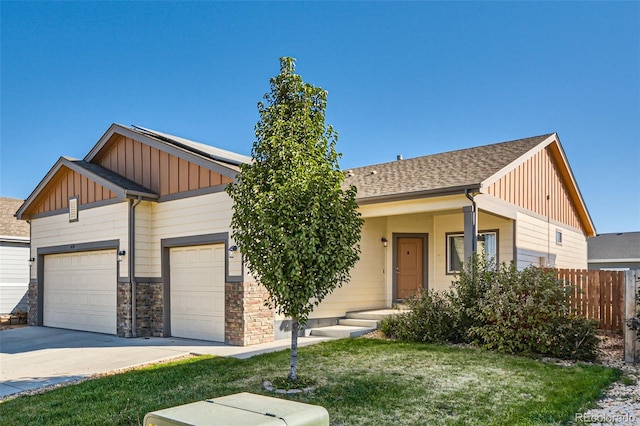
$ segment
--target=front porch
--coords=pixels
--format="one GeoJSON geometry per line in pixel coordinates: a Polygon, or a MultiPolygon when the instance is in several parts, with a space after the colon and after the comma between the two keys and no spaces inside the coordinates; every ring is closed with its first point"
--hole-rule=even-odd
{"type": "Polygon", "coordinates": [[[463,196],[459,208],[445,208],[441,204],[439,210],[416,212],[402,214],[402,209],[386,207],[382,210],[363,207],[364,222],[361,239],[361,259],[352,270],[350,282],[328,295],[312,314],[310,319],[345,318],[348,312],[369,311],[390,308],[419,291],[448,289],[456,276],[462,260],[468,255],[465,248],[469,233],[480,235],[477,250],[499,262],[511,262],[514,258],[514,220],[483,210],[478,213],[475,228],[470,225],[470,213],[462,210],[471,202],[463,196]]]}

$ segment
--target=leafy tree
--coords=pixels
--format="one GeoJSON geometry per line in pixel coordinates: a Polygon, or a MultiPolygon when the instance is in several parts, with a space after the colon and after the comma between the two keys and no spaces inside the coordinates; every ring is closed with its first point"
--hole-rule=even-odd
{"type": "Polygon", "coordinates": [[[241,167],[241,172],[235,185],[230,185],[226,190],[234,202],[232,221],[233,237],[239,246],[248,270],[270,293],[265,305],[292,319],[289,381],[297,381],[297,340],[300,327],[304,327],[310,313],[330,292],[348,281],[349,271],[359,259],[359,244],[362,221],[355,201],[356,187],[342,189],[345,174],[339,169],[338,160],[341,155],[335,150],[338,135],[331,126],[325,124],[327,91],[304,82],[295,72],[295,59],[283,56],[280,60],[280,74],[270,80],[271,90],[258,105],[260,119],[255,127],[256,138],[252,150],[252,163],[241,167]]]}

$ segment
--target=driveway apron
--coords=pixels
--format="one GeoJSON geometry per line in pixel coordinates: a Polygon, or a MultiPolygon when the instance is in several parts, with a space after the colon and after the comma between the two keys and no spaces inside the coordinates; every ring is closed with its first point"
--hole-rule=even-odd
{"type": "MultiPolygon", "coordinates": [[[[229,346],[222,343],[176,338],[120,338],[112,335],[43,327],[24,327],[0,331],[0,400],[7,396],[84,378],[99,374],[158,362],[191,354],[200,355],[205,354],[245,358],[262,353],[288,348],[290,342],[285,339],[266,344],[245,347],[229,346]]],[[[301,346],[328,340],[324,338],[305,337],[300,339],[301,346]]]]}

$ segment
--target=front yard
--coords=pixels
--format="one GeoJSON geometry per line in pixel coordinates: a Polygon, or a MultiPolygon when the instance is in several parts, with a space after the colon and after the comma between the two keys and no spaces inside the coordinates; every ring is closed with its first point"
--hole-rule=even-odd
{"type": "MultiPolygon", "coordinates": [[[[301,375],[320,383],[316,392],[288,397],[294,400],[321,405],[329,411],[331,423],[335,425],[499,425],[510,424],[527,425],[562,424],[574,419],[575,413],[584,411],[600,394],[602,389],[619,377],[620,371],[597,365],[578,364],[565,367],[533,360],[456,347],[394,342],[375,339],[348,339],[328,342],[300,349],[301,375]]],[[[262,380],[285,376],[288,370],[288,350],[244,359],[201,357],[163,364],[87,381],[37,395],[21,397],[0,403],[0,425],[69,425],[88,424],[139,425],[147,412],[200,400],[246,391],[267,394],[261,389],[262,380]]]]}

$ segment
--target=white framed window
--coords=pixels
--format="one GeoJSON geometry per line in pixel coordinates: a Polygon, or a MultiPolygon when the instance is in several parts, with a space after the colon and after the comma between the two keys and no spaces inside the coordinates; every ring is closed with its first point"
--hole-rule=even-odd
{"type": "Polygon", "coordinates": [[[556,244],[558,245],[562,245],[563,239],[562,231],[560,230],[556,230],[556,244]]]}
{"type": "MultiPolygon", "coordinates": [[[[464,233],[446,233],[447,247],[446,246],[447,255],[447,274],[455,274],[460,272],[462,263],[464,260],[464,233]]],[[[488,265],[498,265],[498,231],[483,231],[478,234],[477,247],[477,251],[478,255],[485,259],[488,265]]]]}

